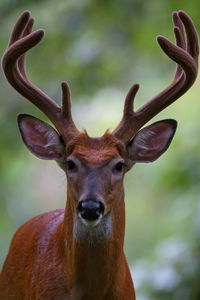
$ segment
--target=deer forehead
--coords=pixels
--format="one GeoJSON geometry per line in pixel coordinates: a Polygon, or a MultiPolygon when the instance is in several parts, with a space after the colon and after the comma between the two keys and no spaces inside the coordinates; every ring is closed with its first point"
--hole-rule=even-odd
{"type": "Polygon", "coordinates": [[[99,138],[92,138],[88,136],[86,132],[80,134],[70,147],[72,149],[67,149],[71,152],[68,154],[75,156],[79,159],[91,164],[98,164],[105,163],[111,160],[116,157],[122,158],[124,156],[125,152],[124,145],[107,132],[101,137],[99,138]]]}

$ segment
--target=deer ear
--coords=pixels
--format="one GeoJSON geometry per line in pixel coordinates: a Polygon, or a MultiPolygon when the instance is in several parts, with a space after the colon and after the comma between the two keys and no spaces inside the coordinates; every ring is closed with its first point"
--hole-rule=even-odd
{"type": "Polygon", "coordinates": [[[17,119],[19,128],[22,138],[24,142],[27,147],[33,154],[42,159],[51,160],[61,160],[64,156],[64,145],[61,138],[58,134],[51,126],[44,122],[30,115],[26,114],[20,114],[17,119]]]}
{"type": "Polygon", "coordinates": [[[128,155],[128,164],[130,168],[134,163],[139,162],[153,162],[165,152],[168,148],[171,142],[176,130],[177,125],[177,121],[170,119],[160,121],[156,122],[140,130],[136,135],[129,143],[127,147],[128,155]]]}

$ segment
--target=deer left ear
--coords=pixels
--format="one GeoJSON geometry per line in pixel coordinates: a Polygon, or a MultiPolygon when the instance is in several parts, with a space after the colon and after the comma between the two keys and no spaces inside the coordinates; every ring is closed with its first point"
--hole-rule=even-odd
{"type": "Polygon", "coordinates": [[[51,160],[61,161],[63,159],[65,151],[64,149],[64,145],[58,133],[48,124],[30,115],[26,114],[20,114],[18,117],[18,124],[21,135],[24,142],[27,147],[33,154],[42,159],[51,160]]]}
{"type": "Polygon", "coordinates": [[[177,121],[172,119],[167,119],[160,121],[156,122],[140,130],[136,135],[129,143],[127,147],[128,157],[128,166],[130,169],[132,165],[137,162],[153,162],[165,152],[168,148],[171,142],[176,130],[177,126],[177,121]]]}

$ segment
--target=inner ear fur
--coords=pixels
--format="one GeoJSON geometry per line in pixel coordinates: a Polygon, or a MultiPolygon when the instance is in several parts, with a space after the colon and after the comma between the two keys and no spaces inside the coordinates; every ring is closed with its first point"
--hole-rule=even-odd
{"type": "Polygon", "coordinates": [[[60,136],[55,129],[48,124],[41,120],[37,118],[27,114],[20,114],[17,119],[20,132],[24,143],[31,152],[38,157],[42,159],[59,161],[63,159],[65,151],[65,147],[60,136]]]}
{"type": "Polygon", "coordinates": [[[172,140],[176,130],[177,126],[177,121],[173,119],[166,119],[154,123],[140,130],[132,140],[127,144],[128,161],[129,169],[135,162],[153,162],[163,154],[168,148],[172,140]]]}

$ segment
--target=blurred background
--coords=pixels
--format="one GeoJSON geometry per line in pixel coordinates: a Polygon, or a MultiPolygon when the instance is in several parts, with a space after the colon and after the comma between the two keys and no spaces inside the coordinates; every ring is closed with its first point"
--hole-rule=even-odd
{"type": "MultiPolygon", "coordinates": [[[[139,82],[141,86],[135,102],[136,109],[166,87],[174,77],[175,65],[162,52],[156,42],[156,36],[160,34],[173,40],[171,16],[172,11],[181,9],[186,11],[192,18],[200,33],[200,1],[161,0],[58,0],[0,0],[0,54],[4,53],[12,27],[23,10],[30,10],[35,19],[34,29],[43,28],[46,32],[45,38],[39,45],[30,51],[27,58],[27,71],[29,79],[60,104],[61,94],[60,81],[65,80],[69,83],[72,94],[72,107],[74,119],[80,130],[85,127],[91,136],[101,136],[107,128],[114,129],[121,118],[125,95],[133,82],[139,82]]],[[[178,129],[170,148],[159,160],[151,164],[137,164],[127,175],[125,180],[126,198],[126,231],[125,250],[136,288],[137,300],[189,300],[200,299],[200,139],[200,88],[199,78],[188,93],[152,121],[164,118],[174,118],[178,120],[178,129]]],[[[66,192],[66,182],[64,173],[58,168],[55,162],[38,160],[26,149],[21,140],[16,123],[16,115],[21,112],[26,112],[47,121],[43,115],[9,86],[1,72],[0,83],[0,267],[4,261],[12,235],[23,222],[40,213],[65,206],[66,192]]]]}

